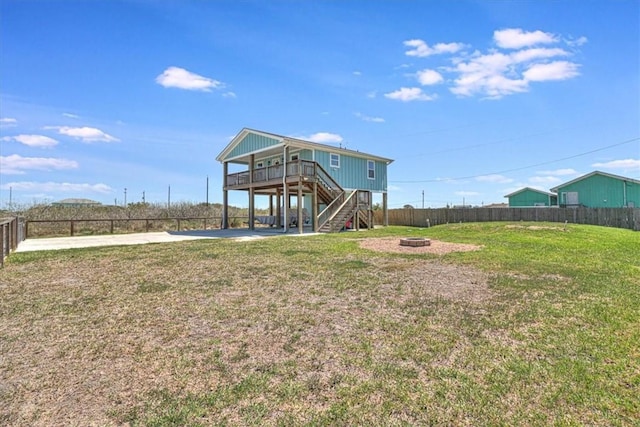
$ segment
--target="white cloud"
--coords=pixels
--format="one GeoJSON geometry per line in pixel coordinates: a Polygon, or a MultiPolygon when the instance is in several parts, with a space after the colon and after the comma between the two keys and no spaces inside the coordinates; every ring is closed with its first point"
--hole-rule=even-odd
{"type": "Polygon", "coordinates": [[[563,49],[528,49],[508,54],[497,52],[484,55],[478,54],[466,62],[462,61],[456,65],[455,70],[459,75],[450,91],[456,95],[467,96],[478,94],[497,99],[510,94],[526,92],[529,90],[529,83],[534,82],[569,79],[579,75],[577,70],[580,65],[566,61],[556,61],[548,63],[531,61],[539,61],[553,57],[568,55],[563,49]]]}
{"type": "Polygon", "coordinates": [[[587,43],[588,41],[587,37],[582,36],[576,39],[571,38],[565,41],[569,46],[575,47],[579,47],[587,43]]]}
{"type": "Polygon", "coordinates": [[[28,135],[22,134],[17,136],[5,137],[2,138],[3,141],[15,141],[28,146],[35,147],[51,147],[57,145],[58,141],[52,138],[46,136],[40,135],[28,135]]]}
{"type": "Polygon", "coordinates": [[[196,74],[182,68],[173,66],[167,68],[163,73],[156,77],[155,81],[164,87],[173,87],[181,89],[190,90],[210,92],[213,89],[221,88],[225,85],[222,82],[196,74]]]}
{"type": "Polygon", "coordinates": [[[543,32],[539,30],[530,32],[525,32],[519,28],[513,28],[509,29],[499,30],[494,31],[494,40],[499,47],[509,49],[518,49],[523,47],[541,44],[548,44],[556,42],[557,38],[552,34],[543,32]]]}
{"type": "Polygon", "coordinates": [[[78,162],[71,160],[54,158],[24,157],[15,154],[8,156],[0,156],[0,173],[8,175],[23,174],[30,170],[39,170],[44,171],[57,170],[74,169],[78,167],[78,162]]]}
{"type": "Polygon", "coordinates": [[[366,94],[367,98],[372,99],[376,98],[377,96],[377,91],[371,91],[366,94]]]}
{"type": "Polygon", "coordinates": [[[538,81],[561,80],[570,79],[580,74],[577,72],[578,64],[573,63],[566,61],[556,61],[551,63],[537,64],[533,65],[522,74],[527,81],[538,81]]]}
{"type": "Polygon", "coordinates": [[[318,132],[306,137],[301,137],[301,139],[313,142],[322,143],[339,143],[343,141],[343,137],[338,134],[331,133],[325,132],[318,132]]]}
{"type": "Polygon", "coordinates": [[[64,113],[62,114],[64,117],[76,119],[80,118],[81,117],[75,114],[69,113],[64,113]]]}
{"type": "Polygon", "coordinates": [[[497,174],[489,174],[491,175],[487,175],[476,177],[475,179],[480,182],[495,183],[501,183],[499,184],[509,183],[513,182],[513,179],[497,174]]]}
{"type": "Polygon", "coordinates": [[[21,182],[13,182],[2,185],[3,190],[10,188],[20,191],[38,191],[51,193],[51,192],[74,193],[95,193],[106,194],[113,193],[113,189],[107,185],[102,183],[95,184],[81,183],[68,183],[46,182],[35,182],[23,181],[21,182]]]}
{"type": "Polygon", "coordinates": [[[463,49],[465,45],[461,43],[439,43],[431,47],[425,42],[419,39],[413,39],[411,40],[404,41],[404,45],[412,49],[405,52],[406,56],[425,57],[437,54],[450,53],[455,53],[463,49]]]}
{"type": "Polygon", "coordinates": [[[570,175],[577,175],[578,173],[577,171],[571,168],[566,168],[562,169],[543,171],[538,171],[537,173],[541,175],[565,176],[570,175]]]}
{"type": "Polygon", "coordinates": [[[536,176],[529,178],[529,182],[536,184],[549,184],[549,185],[558,183],[562,181],[561,179],[556,176],[536,176]]]}
{"type": "Polygon", "coordinates": [[[363,120],[364,121],[370,122],[381,123],[385,122],[384,118],[378,117],[374,117],[368,116],[358,112],[357,113],[356,111],[355,116],[363,120]]]}
{"type": "Polygon", "coordinates": [[[418,80],[420,84],[425,85],[434,85],[443,82],[444,80],[443,76],[438,72],[434,70],[430,69],[423,69],[425,70],[418,71],[416,75],[418,80]]]}
{"type": "Polygon", "coordinates": [[[607,162],[601,163],[595,163],[591,165],[592,167],[612,169],[626,169],[624,170],[639,169],[640,167],[640,159],[623,159],[621,160],[615,160],[607,162]]]}
{"type": "MultiPolygon", "coordinates": [[[[510,28],[495,31],[493,35],[497,47],[484,52],[477,50],[472,53],[460,52],[466,45],[461,43],[437,44],[432,47],[420,39],[407,40],[402,43],[411,49],[405,52],[408,56],[424,57],[441,53],[455,54],[449,58],[451,65],[418,71],[415,76],[421,85],[431,85],[446,82],[451,93],[462,97],[479,96],[490,99],[499,99],[505,96],[529,91],[532,83],[570,79],[580,75],[579,70],[580,65],[567,59],[573,54],[572,47],[586,43],[586,38],[582,37],[569,41],[553,34],[541,31],[525,31],[519,28],[510,28]]],[[[405,100],[430,100],[434,97],[423,94],[416,94],[416,88],[404,88],[398,91],[386,94],[387,98],[405,100]]]]}
{"type": "Polygon", "coordinates": [[[237,98],[237,96],[234,92],[230,91],[226,92],[221,96],[228,98],[237,98]]]}
{"type": "Polygon", "coordinates": [[[467,62],[458,63],[455,71],[460,75],[455,81],[455,85],[450,90],[453,94],[464,96],[471,96],[475,94],[482,94],[492,98],[499,98],[506,95],[528,91],[528,83],[523,79],[511,72],[513,61],[510,56],[500,53],[493,53],[491,54],[478,56],[467,62]]]}
{"type": "Polygon", "coordinates": [[[17,120],[14,118],[2,117],[4,118],[0,118],[0,127],[13,127],[17,125],[17,120]]]}
{"type": "Polygon", "coordinates": [[[361,76],[362,74],[362,72],[360,71],[353,71],[352,75],[353,74],[355,76],[361,76]]]}
{"type": "Polygon", "coordinates": [[[529,62],[534,60],[551,58],[559,56],[568,56],[569,52],[565,51],[564,49],[558,48],[532,48],[530,49],[525,49],[511,53],[510,56],[514,63],[518,63],[529,62]]]}
{"type": "Polygon", "coordinates": [[[403,87],[398,90],[385,94],[384,96],[390,99],[399,100],[404,102],[415,101],[430,101],[435,99],[437,97],[434,95],[428,95],[423,93],[422,89],[414,87],[415,88],[409,88],[403,87]]]}
{"type": "Polygon", "coordinates": [[[55,129],[60,134],[73,137],[87,143],[92,142],[118,142],[118,139],[96,128],[90,127],[79,127],[57,126],[49,126],[44,129],[55,129]]]}

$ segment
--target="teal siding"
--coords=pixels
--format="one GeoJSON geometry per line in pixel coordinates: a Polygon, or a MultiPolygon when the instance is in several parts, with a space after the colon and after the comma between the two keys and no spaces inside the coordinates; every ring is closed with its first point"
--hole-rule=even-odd
{"type": "Polygon", "coordinates": [[[309,161],[313,161],[313,151],[311,150],[306,149],[304,150],[300,150],[298,153],[300,157],[300,159],[309,161]]]}
{"type": "MultiPolygon", "coordinates": [[[[258,153],[256,156],[256,164],[253,166],[257,167],[259,162],[266,166],[270,166],[278,163],[283,164],[283,155],[260,157],[258,153]]],[[[310,150],[292,150],[290,154],[288,161],[291,159],[291,155],[298,155],[301,160],[313,161],[313,152],[310,150]]]]}
{"type": "Polygon", "coordinates": [[[348,155],[338,150],[333,151],[316,151],[315,155],[315,159],[343,188],[367,190],[378,192],[383,192],[387,191],[386,185],[387,179],[387,165],[383,162],[375,161],[375,179],[368,179],[367,159],[348,155]],[[340,154],[340,168],[334,168],[330,166],[330,154],[340,154]]]}
{"type": "Polygon", "coordinates": [[[555,205],[554,200],[556,196],[550,196],[546,194],[536,191],[530,190],[525,190],[513,195],[508,198],[509,202],[509,207],[523,207],[546,206],[555,205]]]}
{"type": "Polygon", "coordinates": [[[255,134],[250,133],[228,154],[227,158],[232,158],[240,156],[264,149],[275,145],[279,144],[279,140],[255,134]]]}
{"type": "Polygon", "coordinates": [[[583,206],[595,208],[602,207],[615,208],[628,206],[630,202],[635,207],[640,207],[640,185],[636,183],[608,176],[596,174],[579,181],[567,185],[559,186],[558,191],[559,202],[562,206],[567,203],[567,193],[577,193],[578,200],[578,204],[583,206]]]}

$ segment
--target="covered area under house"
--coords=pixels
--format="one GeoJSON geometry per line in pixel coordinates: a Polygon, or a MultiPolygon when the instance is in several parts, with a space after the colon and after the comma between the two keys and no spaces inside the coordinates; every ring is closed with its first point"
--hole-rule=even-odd
{"type": "Polygon", "coordinates": [[[223,213],[222,228],[229,228],[228,203],[229,191],[242,191],[248,194],[249,215],[248,226],[252,230],[257,223],[281,228],[286,232],[292,228],[301,233],[307,228],[315,232],[334,232],[349,228],[373,228],[373,193],[381,193],[384,225],[387,225],[387,167],[393,160],[360,152],[245,128],[230,142],[217,158],[223,165],[223,213]],[[268,196],[268,215],[256,215],[256,196],[268,196]],[[230,166],[242,169],[238,172],[230,172],[230,166]]]}

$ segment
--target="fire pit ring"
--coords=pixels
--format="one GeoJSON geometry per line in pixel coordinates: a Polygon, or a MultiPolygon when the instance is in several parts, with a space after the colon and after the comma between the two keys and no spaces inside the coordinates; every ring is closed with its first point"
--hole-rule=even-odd
{"type": "Polygon", "coordinates": [[[430,246],[431,242],[430,239],[424,238],[410,237],[412,238],[401,238],[400,241],[400,246],[418,247],[429,246],[430,246]]]}

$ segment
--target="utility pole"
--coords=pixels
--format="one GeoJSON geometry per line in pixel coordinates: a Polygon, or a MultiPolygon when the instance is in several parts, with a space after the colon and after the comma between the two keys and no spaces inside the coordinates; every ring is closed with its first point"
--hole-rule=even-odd
{"type": "Polygon", "coordinates": [[[422,190],[422,209],[424,209],[424,190],[422,190]]]}
{"type": "Polygon", "coordinates": [[[209,204],[209,177],[207,174],[206,181],[206,205],[208,208],[209,204]]]}
{"type": "Polygon", "coordinates": [[[142,196],[142,203],[145,204],[145,192],[143,189],[142,196]]]}
{"type": "Polygon", "coordinates": [[[168,200],[167,207],[170,208],[171,200],[171,188],[169,184],[168,189],[168,200]]]}
{"type": "Polygon", "coordinates": [[[127,188],[124,188],[124,207],[127,207],[127,188]]]}
{"type": "Polygon", "coordinates": [[[9,209],[13,208],[12,207],[12,188],[10,185],[9,190],[9,209]]]}

